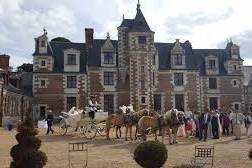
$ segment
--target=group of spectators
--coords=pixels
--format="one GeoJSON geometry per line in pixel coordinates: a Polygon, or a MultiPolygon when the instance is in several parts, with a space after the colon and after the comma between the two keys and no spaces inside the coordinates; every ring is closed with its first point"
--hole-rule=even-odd
{"type": "Polygon", "coordinates": [[[186,111],[185,114],[185,125],[180,127],[179,131],[178,132],[178,136],[187,136],[185,137],[193,136],[198,137],[200,141],[202,140],[206,141],[208,137],[209,138],[218,139],[222,136],[224,136],[235,135],[236,139],[240,139],[241,135],[241,129],[243,125],[245,125],[247,137],[248,136],[249,138],[252,134],[252,115],[248,113],[244,114],[240,112],[233,110],[232,110],[228,112],[224,112],[221,110],[206,110],[205,112],[201,114],[190,111],[186,111]]]}

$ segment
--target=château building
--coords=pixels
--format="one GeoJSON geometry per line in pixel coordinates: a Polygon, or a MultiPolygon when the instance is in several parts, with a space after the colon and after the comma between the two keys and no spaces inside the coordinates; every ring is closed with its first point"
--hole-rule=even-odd
{"type": "Polygon", "coordinates": [[[39,115],[43,117],[48,109],[52,109],[55,113],[68,110],[73,106],[77,106],[77,108],[84,108],[90,95],[96,95],[98,100],[101,104],[104,111],[112,112],[117,111],[119,106],[124,105],[132,104],[136,110],[146,107],[158,111],[163,111],[175,108],[182,110],[189,110],[201,112],[208,109],[219,109],[228,110],[233,109],[240,110],[244,110],[243,77],[243,73],[242,69],[243,61],[240,55],[239,46],[230,41],[227,43],[226,48],[220,49],[194,49],[189,41],[182,42],[177,39],[171,43],[162,43],[154,41],[155,33],[149,26],[138,3],[135,19],[123,19],[121,23],[118,27],[118,40],[112,40],[109,35],[104,39],[93,39],[94,30],[91,28],[85,28],[85,43],[75,43],[63,38],[57,38],[50,41],[47,36],[46,31],[40,36],[35,39],[35,51],[33,55],[33,86],[34,108],[39,115]]]}

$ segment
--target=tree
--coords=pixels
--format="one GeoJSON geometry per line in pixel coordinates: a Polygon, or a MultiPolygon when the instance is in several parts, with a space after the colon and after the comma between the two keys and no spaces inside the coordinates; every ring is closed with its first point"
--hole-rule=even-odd
{"type": "Polygon", "coordinates": [[[39,149],[41,145],[41,140],[38,138],[34,136],[36,136],[38,132],[37,131],[34,127],[33,123],[31,119],[26,119],[18,128],[18,132],[16,136],[16,141],[17,139],[18,144],[12,147],[10,153],[10,154],[13,159],[13,160],[10,165],[10,168],[41,168],[45,166],[47,161],[47,157],[45,153],[39,150],[39,149]]]}

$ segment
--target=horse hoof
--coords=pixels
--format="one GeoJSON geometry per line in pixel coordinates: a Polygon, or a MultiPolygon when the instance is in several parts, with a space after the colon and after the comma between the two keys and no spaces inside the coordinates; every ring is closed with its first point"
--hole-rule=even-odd
{"type": "Polygon", "coordinates": [[[174,144],[170,142],[169,142],[170,145],[174,144]]]}
{"type": "Polygon", "coordinates": [[[127,137],[126,139],[125,137],[125,141],[128,141],[127,137]]]}

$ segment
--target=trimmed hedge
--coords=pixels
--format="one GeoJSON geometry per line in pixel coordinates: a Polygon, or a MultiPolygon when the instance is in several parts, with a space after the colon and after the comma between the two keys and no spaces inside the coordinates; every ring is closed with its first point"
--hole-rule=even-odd
{"type": "Polygon", "coordinates": [[[162,143],[155,141],[149,141],[141,143],[137,146],[134,152],[134,159],[138,164],[144,168],[159,168],[163,166],[166,161],[168,157],[168,152],[165,145],[162,143]]]}
{"type": "Polygon", "coordinates": [[[10,153],[10,154],[13,159],[13,160],[10,165],[10,168],[41,168],[45,166],[47,161],[47,157],[45,153],[39,150],[39,149],[41,145],[41,141],[39,138],[35,137],[37,135],[37,131],[34,127],[32,120],[28,119],[26,121],[21,124],[18,128],[18,134],[16,135],[16,139],[18,143],[18,144],[12,147],[10,153]]]}
{"type": "Polygon", "coordinates": [[[248,158],[249,157],[252,161],[252,147],[249,152],[248,158]]]}

